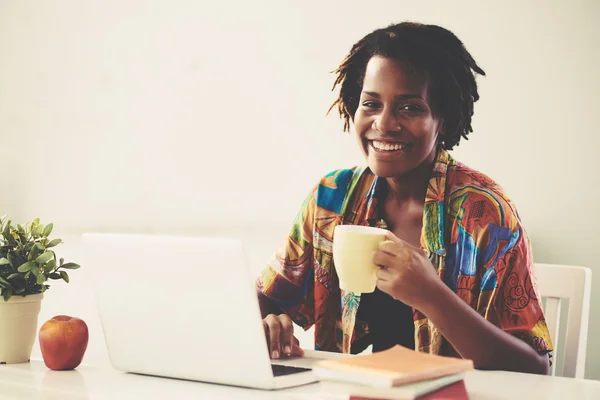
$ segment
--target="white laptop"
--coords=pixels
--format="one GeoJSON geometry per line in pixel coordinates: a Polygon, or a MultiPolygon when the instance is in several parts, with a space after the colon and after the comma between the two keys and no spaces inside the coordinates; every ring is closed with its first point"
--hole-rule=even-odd
{"type": "Polygon", "coordinates": [[[317,380],[309,368],[316,360],[343,356],[332,353],[307,351],[306,357],[270,360],[252,274],[246,260],[241,241],[233,238],[198,237],[184,237],[153,235],[87,233],[82,236],[83,248],[83,269],[91,274],[97,306],[111,363],[115,368],[126,372],[262,389],[276,389],[308,384],[317,380]]]}

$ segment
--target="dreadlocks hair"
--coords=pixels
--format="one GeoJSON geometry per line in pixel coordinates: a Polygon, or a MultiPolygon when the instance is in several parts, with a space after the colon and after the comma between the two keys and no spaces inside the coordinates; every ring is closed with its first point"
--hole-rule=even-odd
{"type": "Polygon", "coordinates": [[[417,74],[424,74],[428,83],[428,95],[434,115],[443,120],[443,130],[440,134],[440,146],[449,151],[456,145],[472,131],[471,121],[474,110],[474,104],[479,98],[474,72],[485,76],[485,72],[478,66],[463,44],[452,32],[439,26],[408,22],[402,22],[372,32],[353,45],[350,52],[334,72],[337,76],[332,91],[340,84],[339,96],[331,106],[328,113],[337,106],[340,117],[344,120],[344,131],[349,132],[351,123],[357,110],[367,64],[372,57],[377,55],[394,59],[406,63],[417,74]]]}

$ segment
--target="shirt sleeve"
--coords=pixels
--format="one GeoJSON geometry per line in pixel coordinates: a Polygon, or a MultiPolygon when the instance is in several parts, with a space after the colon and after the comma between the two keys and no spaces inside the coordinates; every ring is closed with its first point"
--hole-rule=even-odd
{"type": "Polygon", "coordinates": [[[504,208],[505,214],[505,223],[501,225],[489,224],[481,239],[485,246],[480,247],[482,260],[482,273],[481,290],[477,304],[478,312],[488,320],[505,331],[526,342],[540,354],[548,354],[550,364],[552,360],[553,345],[545,319],[536,280],[532,252],[528,237],[514,210],[508,206],[504,208]]]}
{"type": "Polygon", "coordinates": [[[259,291],[290,317],[293,321],[304,329],[309,329],[314,323],[314,282],[313,229],[314,225],[316,186],[304,201],[293,223],[292,228],[280,247],[276,251],[257,279],[256,284],[259,291]]]}

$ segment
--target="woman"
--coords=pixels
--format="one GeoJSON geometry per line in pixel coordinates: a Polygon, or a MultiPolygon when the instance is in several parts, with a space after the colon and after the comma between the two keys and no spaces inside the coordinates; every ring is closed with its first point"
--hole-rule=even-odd
{"type": "Polygon", "coordinates": [[[372,343],[374,352],[399,344],[423,352],[471,359],[478,369],[495,369],[547,374],[551,362],[552,346],[535,283],[531,248],[517,211],[500,186],[488,177],[455,161],[448,152],[470,133],[474,102],[479,98],[474,73],[485,74],[455,35],[442,27],[413,23],[402,23],[372,32],[356,43],[338,69],[334,87],[340,85],[339,97],[335,103],[348,131],[352,121],[358,142],[369,167],[337,170],[323,177],[306,199],[285,243],[257,280],[258,295],[272,358],[290,354],[303,355],[293,334],[292,320],[305,329],[315,325],[315,346],[318,350],[359,353],[372,343]],[[334,227],[338,224],[370,225],[389,229],[388,239],[394,242],[373,254],[373,261],[379,266],[377,288],[374,293],[360,295],[340,290],[331,253],[334,227]]]}

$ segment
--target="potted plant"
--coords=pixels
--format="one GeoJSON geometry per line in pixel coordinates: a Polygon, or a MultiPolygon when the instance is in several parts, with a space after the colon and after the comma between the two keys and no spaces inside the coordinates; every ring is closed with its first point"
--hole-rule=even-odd
{"type": "Polygon", "coordinates": [[[23,225],[19,224],[13,226],[6,215],[0,218],[0,297],[0,364],[11,363],[21,363],[29,361],[37,330],[38,317],[44,292],[49,289],[48,280],[62,280],[69,283],[69,276],[66,270],[79,268],[79,264],[71,263],[65,263],[62,258],[57,261],[56,255],[53,248],[63,242],[61,239],[49,239],[54,224],[42,225],[38,218],[23,225]]]}

